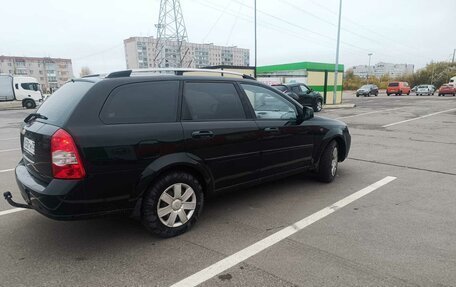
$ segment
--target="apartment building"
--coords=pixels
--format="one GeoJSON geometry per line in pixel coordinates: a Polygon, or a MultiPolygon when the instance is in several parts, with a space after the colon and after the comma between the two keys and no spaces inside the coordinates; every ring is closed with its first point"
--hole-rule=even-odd
{"type": "MultiPolygon", "coordinates": [[[[250,59],[249,56],[249,49],[239,48],[235,46],[219,46],[212,44],[203,44],[184,42],[181,51],[183,58],[183,66],[193,68],[199,68],[209,66],[225,65],[234,66],[249,66],[250,59]]],[[[130,37],[124,41],[126,65],[128,69],[147,68],[155,68],[159,66],[160,62],[164,59],[171,59],[179,58],[175,51],[178,51],[176,43],[171,42],[166,46],[164,58],[157,54],[156,47],[157,43],[157,39],[152,36],[150,37],[130,37]]],[[[163,66],[169,66],[165,62],[163,66]]]]}
{"type": "Polygon", "coordinates": [[[7,56],[0,55],[0,74],[23,75],[30,76],[36,78],[41,85],[43,92],[50,92],[54,91],[65,83],[65,82],[74,77],[72,63],[71,59],[66,59],[45,57],[41,58],[35,57],[29,57],[7,56]]]}
{"type": "Polygon", "coordinates": [[[372,66],[364,65],[353,66],[353,71],[354,75],[366,78],[368,75],[373,76],[380,77],[384,75],[388,75],[392,77],[398,77],[405,74],[410,74],[414,72],[414,64],[399,64],[380,62],[372,66]]]}

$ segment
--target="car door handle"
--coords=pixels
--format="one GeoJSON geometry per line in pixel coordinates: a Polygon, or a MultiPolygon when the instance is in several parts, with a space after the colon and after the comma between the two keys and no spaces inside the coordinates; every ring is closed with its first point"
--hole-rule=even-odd
{"type": "Polygon", "coordinates": [[[271,127],[266,127],[268,128],[264,128],[265,133],[266,132],[273,133],[279,133],[279,128],[271,127]]]}
{"type": "Polygon", "coordinates": [[[214,133],[211,131],[196,131],[192,132],[192,137],[195,138],[210,138],[214,136],[214,133]]]}

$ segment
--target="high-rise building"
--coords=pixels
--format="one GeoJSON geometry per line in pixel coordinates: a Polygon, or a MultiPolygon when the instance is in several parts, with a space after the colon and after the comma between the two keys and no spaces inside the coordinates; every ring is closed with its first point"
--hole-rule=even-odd
{"type": "Polygon", "coordinates": [[[410,74],[414,72],[414,64],[399,64],[380,62],[372,66],[364,65],[353,66],[353,71],[354,75],[365,78],[369,75],[369,76],[373,76],[380,77],[384,75],[388,75],[392,77],[396,77],[407,74],[410,74]]]}
{"type": "Polygon", "coordinates": [[[364,65],[353,66],[353,74],[360,77],[365,78],[369,75],[370,76],[380,77],[384,75],[388,75],[391,77],[399,77],[403,75],[412,74],[414,69],[414,65],[410,64],[397,64],[381,62],[372,66],[364,65]]]}
{"type": "Polygon", "coordinates": [[[30,76],[36,78],[41,85],[42,90],[45,92],[49,92],[54,91],[70,79],[74,77],[71,59],[54,58],[46,57],[41,58],[35,57],[29,57],[7,56],[0,55],[0,74],[23,75],[30,76]]]}
{"type": "MultiPolygon", "coordinates": [[[[212,44],[203,44],[184,42],[181,49],[183,63],[187,63],[187,67],[192,68],[199,68],[209,66],[225,65],[234,66],[249,66],[250,59],[249,56],[249,49],[239,48],[235,46],[219,46],[212,44]]],[[[124,39],[125,54],[127,69],[150,68],[157,68],[159,63],[156,53],[157,39],[152,36],[150,37],[131,37],[125,40],[124,39]]],[[[175,58],[175,49],[171,51],[166,51],[172,49],[173,42],[167,44],[167,48],[165,53],[169,52],[169,55],[165,55],[165,58],[170,56],[175,58]]]]}

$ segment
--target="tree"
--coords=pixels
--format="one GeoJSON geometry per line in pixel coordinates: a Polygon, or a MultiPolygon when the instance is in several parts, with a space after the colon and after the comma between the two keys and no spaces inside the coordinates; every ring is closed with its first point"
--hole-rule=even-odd
{"type": "Polygon", "coordinates": [[[91,69],[89,67],[85,66],[81,68],[80,73],[80,77],[85,77],[83,76],[91,75],[92,73],[91,69]]]}

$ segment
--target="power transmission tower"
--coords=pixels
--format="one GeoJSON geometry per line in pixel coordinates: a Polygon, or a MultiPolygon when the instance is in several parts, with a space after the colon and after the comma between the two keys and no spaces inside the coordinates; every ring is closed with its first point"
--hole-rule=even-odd
{"type": "Polygon", "coordinates": [[[155,57],[154,61],[156,67],[188,67],[191,63],[191,56],[188,50],[183,48],[183,43],[188,42],[188,38],[181,7],[180,0],[160,0],[159,21],[155,26],[157,29],[157,40],[155,50],[155,57]]]}

